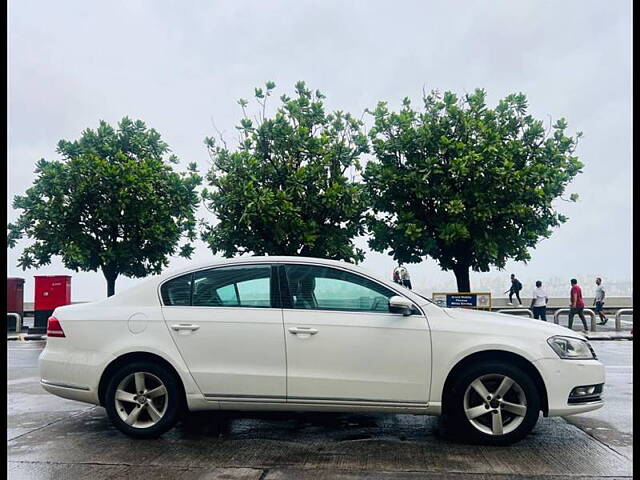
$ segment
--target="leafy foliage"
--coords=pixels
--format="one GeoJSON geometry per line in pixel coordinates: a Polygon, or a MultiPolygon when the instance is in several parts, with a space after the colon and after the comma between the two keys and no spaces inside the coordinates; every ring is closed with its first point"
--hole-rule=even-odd
{"type": "Polygon", "coordinates": [[[273,116],[266,117],[266,102],[275,87],[274,82],[267,82],[265,88],[255,88],[255,97],[262,109],[252,121],[246,114],[247,101],[242,99],[238,102],[244,114],[238,129],[240,136],[239,146],[233,150],[209,137],[205,141],[213,164],[206,178],[212,189],[202,192],[207,208],[217,216],[218,224],[204,226],[203,239],[214,253],[221,252],[226,256],[251,252],[258,255],[304,255],[358,261],[363,258],[363,252],[354,246],[352,238],[364,232],[364,214],[366,203],[362,185],[348,179],[347,173],[360,171],[359,156],[369,150],[361,122],[345,112],[325,113],[324,97],[319,91],[313,92],[302,82],[296,83],[294,99],[284,95],[280,97],[281,104],[273,116]]]}
{"type": "MultiPolygon", "coordinates": [[[[469,269],[487,272],[492,264],[502,269],[509,258],[524,262],[530,258],[529,249],[567,219],[553,208],[552,202],[563,194],[568,184],[581,171],[582,163],[573,155],[580,133],[574,138],[566,135],[567,122],[562,118],[553,124],[551,135],[546,132],[542,122],[527,114],[527,100],[524,94],[512,94],[500,101],[495,109],[487,108],[484,89],[460,98],[448,91],[442,95],[434,91],[424,97],[422,110],[416,112],[407,98],[398,112],[390,112],[386,103],[379,103],[372,113],[376,125],[369,132],[377,161],[368,162],[364,176],[372,201],[373,213],[367,221],[373,235],[369,245],[376,251],[388,250],[400,262],[418,262],[427,255],[435,259],[444,270],[453,270],[457,277],[459,291],[469,291],[469,269]]],[[[568,201],[577,201],[575,193],[568,201]]]]}
{"type": "Polygon", "coordinates": [[[75,271],[94,271],[101,269],[108,282],[108,295],[114,294],[116,276],[140,277],[159,272],[168,264],[168,256],[175,254],[182,237],[188,238],[178,253],[189,258],[193,249],[189,242],[195,240],[195,213],[199,200],[196,188],[202,182],[193,163],[187,172],[176,173],[171,166],[179,161],[173,154],[164,160],[169,148],[154,129],[148,129],[142,121],[133,121],[125,117],[119,122],[117,130],[102,120],[96,130],[86,129],[78,141],[59,141],[57,151],[62,157],[61,161],[40,160],[37,164],[34,183],[25,194],[14,198],[13,207],[24,211],[15,223],[8,225],[8,243],[12,248],[23,235],[35,241],[21,253],[18,265],[24,269],[50,264],[51,256],[60,255],[65,266],[75,271]]]}

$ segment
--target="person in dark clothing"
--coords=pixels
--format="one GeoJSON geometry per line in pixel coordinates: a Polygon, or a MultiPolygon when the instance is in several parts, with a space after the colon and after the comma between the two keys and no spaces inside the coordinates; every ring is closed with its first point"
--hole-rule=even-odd
{"type": "Polygon", "coordinates": [[[513,295],[515,295],[521,307],[522,303],[519,293],[522,288],[521,282],[516,278],[514,274],[511,274],[511,288],[503,293],[509,293],[509,300],[508,304],[513,306],[513,295]]]}

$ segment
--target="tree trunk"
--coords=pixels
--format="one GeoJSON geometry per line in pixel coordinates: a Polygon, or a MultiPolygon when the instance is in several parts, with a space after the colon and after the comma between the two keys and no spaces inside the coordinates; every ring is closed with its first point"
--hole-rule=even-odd
{"type": "Polygon", "coordinates": [[[115,293],[115,284],[117,276],[116,278],[115,276],[111,278],[107,278],[107,296],[109,297],[114,295],[115,293]]]}
{"type": "Polygon", "coordinates": [[[107,281],[107,297],[113,296],[115,293],[115,285],[118,274],[117,270],[111,266],[102,266],[103,275],[107,281]]]}
{"type": "Polygon", "coordinates": [[[470,285],[469,267],[464,265],[454,267],[454,273],[456,277],[457,283],[458,292],[471,292],[470,285]]]}

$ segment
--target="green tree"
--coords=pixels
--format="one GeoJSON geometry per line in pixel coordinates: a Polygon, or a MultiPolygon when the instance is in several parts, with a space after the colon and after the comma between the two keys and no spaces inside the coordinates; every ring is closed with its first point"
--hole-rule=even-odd
{"type": "Polygon", "coordinates": [[[302,82],[296,83],[294,99],[284,95],[280,97],[281,103],[272,117],[266,115],[266,102],[276,85],[268,81],[265,89],[257,88],[254,93],[261,110],[252,121],[246,114],[247,100],[238,100],[244,115],[238,127],[240,137],[237,149],[229,149],[224,142],[218,143],[212,138],[205,139],[213,164],[206,178],[211,189],[203,192],[206,207],[217,216],[218,223],[205,225],[202,237],[214,253],[221,252],[227,257],[250,252],[259,255],[301,255],[358,261],[363,258],[363,252],[354,246],[352,239],[364,232],[364,214],[366,203],[362,185],[346,177],[350,173],[354,175],[360,170],[359,157],[368,150],[367,138],[362,129],[362,122],[343,112],[325,113],[324,96],[318,91],[313,92],[302,82]]]}
{"type": "Polygon", "coordinates": [[[189,257],[194,249],[189,242],[196,239],[195,211],[199,203],[197,187],[202,181],[192,163],[187,172],[176,173],[171,165],[179,163],[174,154],[167,157],[169,147],[154,129],[150,129],[141,121],[133,121],[125,117],[119,122],[117,130],[102,120],[96,130],[86,129],[78,141],[61,140],[56,147],[62,161],[38,160],[33,184],[24,195],[14,197],[13,208],[23,210],[19,218],[8,226],[8,243],[12,248],[20,238],[29,237],[34,243],[24,248],[17,265],[25,269],[49,264],[52,256],[60,256],[66,268],[76,271],[102,271],[107,281],[107,296],[115,294],[115,283],[118,276],[141,277],[160,272],[178,248],[180,255],[189,257]]]}
{"type": "MultiPolygon", "coordinates": [[[[372,113],[376,125],[369,132],[377,161],[368,162],[364,176],[372,201],[372,213],[368,221],[372,236],[369,246],[378,251],[388,250],[400,262],[419,262],[424,255],[434,258],[444,270],[454,270],[459,291],[470,291],[469,270],[487,272],[492,264],[502,269],[509,258],[524,262],[530,258],[529,249],[568,219],[554,210],[553,201],[562,195],[570,182],[581,171],[582,163],[573,155],[580,132],[574,138],[566,135],[567,122],[561,118],[546,132],[542,122],[527,114],[527,100],[524,94],[511,94],[499,102],[495,109],[487,108],[485,90],[478,89],[460,98],[448,91],[442,95],[435,91],[423,98],[424,106],[420,111],[414,110],[407,98],[398,112],[390,112],[386,103],[379,103],[372,113]]],[[[568,201],[578,199],[575,193],[568,201]]]]}

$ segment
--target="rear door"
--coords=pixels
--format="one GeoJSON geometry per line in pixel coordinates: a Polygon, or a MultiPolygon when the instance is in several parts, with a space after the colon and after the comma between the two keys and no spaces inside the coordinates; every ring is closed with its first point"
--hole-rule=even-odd
{"type": "Polygon", "coordinates": [[[211,400],[268,401],[285,401],[286,389],[286,366],[282,316],[276,278],[272,274],[272,266],[268,264],[249,264],[234,266],[219,267],[194,272],[165,282],[161,287],[164,316],[174,340],[194,379],[205,396],[211,400]]]}
{"type": "Polygon", "coordinates": [[[345,270],[324,266],[294,264],[284,266],[282,283],[284,308],[283,313],[286,341],[288,371],[287,380],[288,402],[376,404],[393,405],[407,404],[424,406],[427,402],[430,379],[430,361],[431,353],[430,336],[426,320],[422,313],[405,316],[388,312],[388,299],[397,293],[371,279],[345,270]]]}

